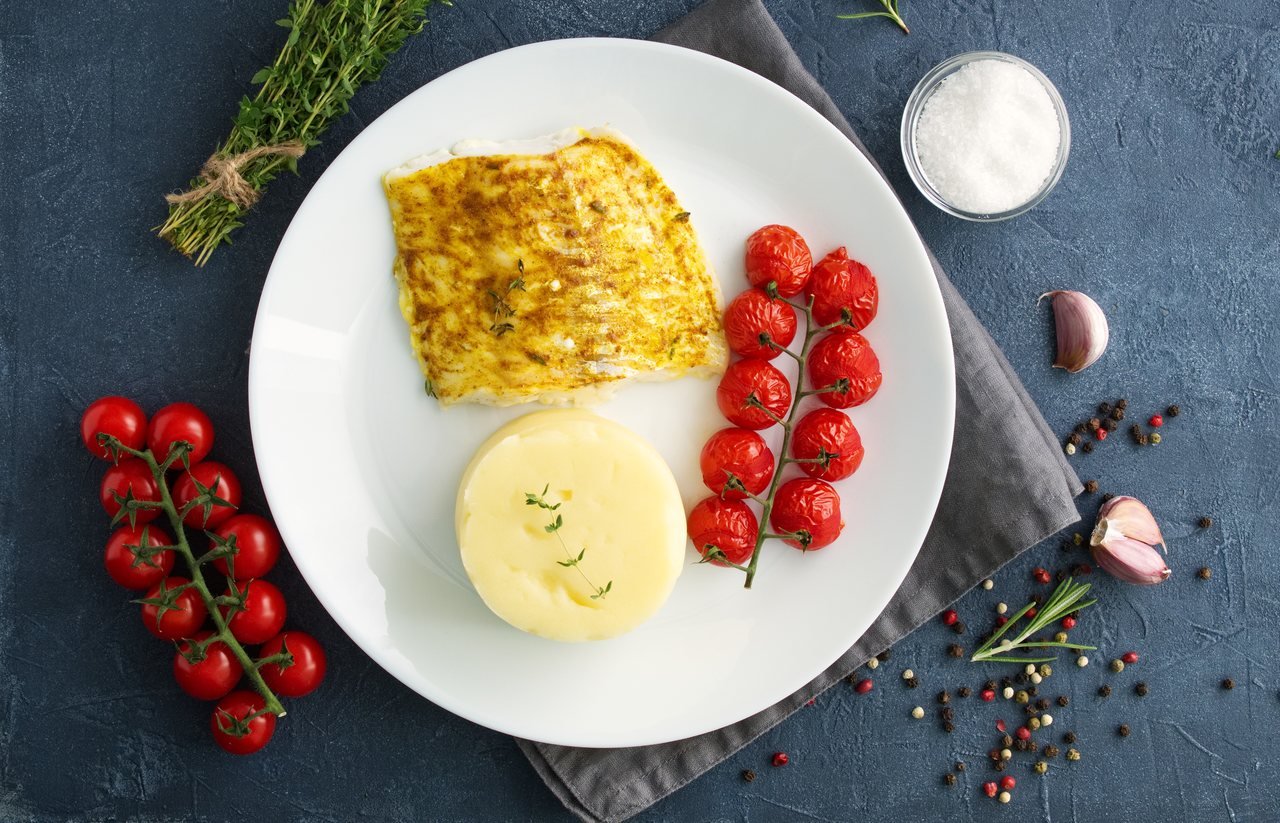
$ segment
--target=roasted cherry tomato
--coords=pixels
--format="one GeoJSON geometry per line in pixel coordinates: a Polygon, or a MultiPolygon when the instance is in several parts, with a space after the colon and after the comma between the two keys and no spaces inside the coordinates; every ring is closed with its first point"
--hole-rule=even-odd
{"type": "Polygon", "coordinates": [[[778,489],[771,513],[770,520],[775,532],[782,534],[797,534],[800,538],[783,541],[789,545],[809,551],[820,549],[832,543],[839,535],[844,525],[841,515],[839,494],[828,482],[807,478],[796,478],[783,484],[778,489]]]}
{"type": "Polygon", "coordinates": [[[800,293],[812,269],[812,258],[810,250],[803,238],[792,228],[780,225],[768,225],[759,229],[750,236],[746,243],[745,269],[748,280],[754,286],[767,289],[769,282],[776,284],[777,293],[784,297],[790,297],[800,293]]]}
{"type": "Polygon", "coordinates": [[[765,490],[774,471],[775,462],[774,456],[763,439],[753,431],[740,428],[726,428],[712,435],[702,450],[700,457],[700,465],[703,481],[711,491],[728,500],[738,500],[746,498],[746,492],[737,488],[725,488],[730,473],[740,481],[747,492],[758,496],[765,490]]]}
{"type": "Polygon", "coordinates": [[[878,359],[867,340],[860,333],[837,328],[814,345],[808,357],[809,377],[813,388],[835,387],[830,391],[820,394],[819,399],[830,407],[847,408],[864,403],[876,393],[883,381],[878,359]]]}
{"type": "MultiPolygon", "coordinates": [[[[688,534],[698,552],[705,557],[712,547],[720,550],[728,561],[737,564],[744,564],[754,551],[759,529],[757,517],[747,505],[740,501],[727,501],[717,497],[709,497],[698,503],[690,513],[687,523],[688,534]]],[[[717,565],[725,565],[717,560],[711,560],[717,565]]]]}
{"type": "Polygon", "coordinates": [[[785,418],[791,405],[791,388],[785,376],[774,366],[762,360],[744,359],[729,365],[717,389],[717,404],[723,415],[732,423],[743,428],[761,430],[774,425],[777,419],[785,418]],[[763,408],[754,404],[759,403],[763,408]]]}
{"type": "Polygon", "coordinates": [[[781,353],[780,349],[770,345],[770,341],[784,348],[794,339],[797,327],[796,309],[784,299],[770,297],[759,289],[750,289],[740,294],[729,304],[725,314],[725,334],[731,350],[744,357],[767,360],[771,360],[781,353]]]}
{"type": "MultiPolygon", "coordinates": [[[[143,460],[131,457],[122,459],[119,463],[108,468],[103,478],[100,488],[100,500],[107,514],[114,518],[121,508],[120,499],[132,498],[141,501],[158,502],[161,498],[158,485],[148,466],[143,460]]],[[[133,523],[144,524],[157,518],[162,511],[158,508],[140,508],[134,510],[133,523]]],[[[124,522],[128,523],[129,519],[127,513],[124,522]]]]}
{"type": "Polygon", "coordinates": [[[200,495],[197,484],[210,489],[216,497],[231,505],[213,504],[208,508],[202,505],[192,508],[183,518],[184,524],[198,528],[215,529],[234,515],[241,502],[241,487],[238,478],[229,467],[214,461],[207,461],[192,466],[189,471],[183,473],[173,486],[173,500],[179,511],[200,495]]]}
{"type": "MultiPolygon", "coordinates": [[[[253,514],[236,514],[225,521],[215,531],[222,540],[235,539],[236,553],[233,558],[234,577],[245,580],[263,576],[273,568],[278,559],[281,548],[281,539],[278,531],[272,523],[264,518],[253,514]]],[[[224,574],[231,574],[226,558],[214,559],[214,565],[224,574]]],[[[216,548],[217,544],[211,540],[210,549],[216,548]]]]}
{"type": "Polygon", "coordinates": [[[175,561],[174,551],[167,550],[149,556],[139,553],[142,549],[173,544],[172,538],[157,526],[140,524],[132,527],[126,523],[110,535],[104,555],[104,565],[110,577],[118,584],[129,589],[146,589],[156,585],[167,576],[175,561]]]}
{"type": "Polygon", "coordinates": [[[325,675],[327,664],[323,648],[311,635],[297,631],[286,631],[265,642],[260,648],[258,654],[260,660],[286,651],[294,658],[291,664],[285,665],[270,663],[262,666],[259,671],[269,687],[278,695],[289,697],[302,697],[314,691],[321,683],[325,675]]]}
{"type": "Polygon", "coordinates": [[[276,727],[276,716],[265,710],[265,701],[258,693],[246,690],[237,690],[219,700],[211,716],[210,726],[214,739],[220,747],[232,754],[245,755],[260,751],[270,740],[276,727]]]}
{"type": "MultiPolygon", "coordinates": [[[[206,620],[207,612],[204,602],[196,589],[186,588],[179,592],[168,607],[162,607],[153,603],[143,603],[141,609],[142,622],[152,634],[163,639],[175,640],[190,637],[197,633],[206,620]]],[[[172,576],[166,578],[146,593],[146,600],[169,599],[169,592],[190,582],[186,577],[172,576]]]]}
{"type": "MultiPolygon", "coordinates": [[[[202,655],[192,653],[193,644],[184,640],[179,646],[173,661],[173,674],[180,687],[190,696],[203,700],[218,700],[232,691],[243,675],[243,668],[224,642],[216,641],[206,646],[202,655]]],[[[201,631],[191,639],[198,642],[206,640],[214,634],[210,631],[201,631]]]]}
{"type": "MultiPolygon", "coordinates": [[[[243,644],[254,645],[264,642],[280,632],[283,627],[287,613],[285,599],[279,589],[266,580],[251,580],[238,587],[244,597],[244,609],[232,614],[230,606],[223,606],[223,614],[234,637],[243,644]]],[[[225,595],[233,594],[229,588],[225,595]]]]}
{"type": "Polygon", "coordinates": [[[876,280],[868,268],[859,262],[849,258],[845,247],[840,246],[815,265],[804,289],[806,297],[813,300],[812,311],[814,319],[819,325],[828,325],[841,321],[844,311],[848,312],[848,322],[854,330],[862,330],[874,319],[878,306],[878,288],[876,280]]]}
{"type": "MultiPolygon", "coordinates": [[[[188,463],[197,464],[209,454],[214,440],[214,432],[212,423],[207,415],[191,403],[179,402],[168,405],[156,412],[151,421],[147,437],[148,446],[157,461],[163,462],[176,441],[186,441],[193,447],[188,456],[188,463]]],[[[181,468],[181,461],[173,463],[173,468],[181,468]]]]}
{"type": "Polygon", "coordinates": [[[80,429],[82,441],[91,454],[101,459],[112,460],[111,452],[98,441],[98,434],[107,434],[115,437],[125,446],[139,451],[146,445],[147,421],[143,409],[135,402],[127,398],[115,396],[108,396],[96,400],[87,407],[81,418],[80,429]]]}
{"type": "Polygon", "coordinates": [[[802,462],[797,465],[810,476],[830,481],[842,480],[853,474],[861,464],[864,452],[860,436],[851,420],[842,412],[828,408],[817,408],[800,419],[794,429],[791,443],[793,456],[798,460],[823,462],[802,462]]]}

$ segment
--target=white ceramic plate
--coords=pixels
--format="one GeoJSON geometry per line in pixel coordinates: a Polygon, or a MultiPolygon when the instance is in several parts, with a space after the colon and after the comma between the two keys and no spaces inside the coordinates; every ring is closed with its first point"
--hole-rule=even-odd
{"type": "MultiPolygon", "coordinates": [[[[298,567],[318,597],[350,637],[393,676],[444,708],[490,728],[538,741],[596,747],[653,744],[710,731],[747,717],[799,689],[853,644],[889,601],[913,562],[936,507],[949,457],[954,415],[954,365],[943,305],[923,247],[894,195],[861,154],[826,120],[789,93],[744,69],[693,51],[639,41],[585,39],[540,43],[492,55],[451,72],[411,94],[366,128],[323,174],[299,210],[281,244],[263,291],[252,344],[249,409],[260,474],[275,517],[298,567]],[[841,243],[875,272],[881,288],[880,313],[867,332],[886,374],[880,394],[851,413],[866,444],[866,459],[857,475],[839,484],[848,526],[837,544],[807,556],[780,544],[769,546],[753,591],[735,571],[691,564],[657,617],[626,637],[592,644],[562,644],[521,633],[492,615],[474,592],[461,567],[452,524],[457,481],[474,449],[502,423],[532,408],[440,407],[426,395],[399,310],[391,269],[395,247],[379,176],[411,157],[471,136],[505,139],[543,135],[570,125],[618,127],[655,164],[689,211],[728,296],[743,289],[742,242],[759,225],[781,221],[801,229],[818,256],[841,243]]],[[[707,494],[698,479],[697,456],[706,437],[725,424],[714,407],[714,382],[691,379],[625,388],[597,411],[631,427],[659,448],[676,475],[688,508],[707,494]]]]}

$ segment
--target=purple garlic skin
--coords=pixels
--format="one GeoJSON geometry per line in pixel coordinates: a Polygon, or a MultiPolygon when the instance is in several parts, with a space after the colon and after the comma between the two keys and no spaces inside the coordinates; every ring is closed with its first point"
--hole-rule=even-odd
{"type": "Polygon", "coordinates": [[[1169,578],[1171,572],[1157,546],[1167,549],[1160,529],[1149,509],[1134,497],[1120,496],[1110,499],[1099,511],[1098,520],[1090,540],[1092,554],[1096,563],[1109,573],[1122,581],[1137,585],[1155,585],[1169,578]]]}
{"type": "Polygon", "coordinates": [[[1104,313],[1098,304],[1082,292],[1058,290],[1045,293],[1040,298],[1051,297],[1055,320],[1057,353],[1053,366],[1074,373],[1080,372],[1098,360],[1106,349],[1109,339],[1109,326],[1104,313]]]}

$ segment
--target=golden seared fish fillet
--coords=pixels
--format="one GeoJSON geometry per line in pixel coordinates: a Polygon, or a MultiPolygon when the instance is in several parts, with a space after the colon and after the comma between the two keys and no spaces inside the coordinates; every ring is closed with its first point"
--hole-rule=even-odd
{"type": "Polygon", "coordinates": [[[719,293],[688,215],[655,169],[624,138],[608,129],[570,129],[542,139],[506,142],[471,141],[416,159],[384,176],[398,252],[395,264],[401,310],[409,325],[411,341],[429,385],[443,405],[467,401],[505,406],[531,401],[558,403],[580,400],[628,380],[659,380],[721,373],[726,360],[719,293]]]}

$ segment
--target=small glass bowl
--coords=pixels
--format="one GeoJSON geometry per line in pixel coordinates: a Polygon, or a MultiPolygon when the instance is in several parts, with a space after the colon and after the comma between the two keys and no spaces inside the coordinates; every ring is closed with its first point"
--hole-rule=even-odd
{"type": "Polygon", "coordinates": [[[1062,176],[1069,154],[1071,134],[1069,121],[1065,105],[1055,85],[1035,66],[1015,56],[995,51],[974,51],[959,54],[937,65],[920,80],[906,102],[901,127],[901,149],[909,175],[921,193],[938,208],[954,216],[971,221],[984,222],[1002,221],[1024,213],[1038,204],[1051,192],[1062,176]],[[928,180],[919,162],[915,146],[915,129],[926,104],[941,82],[964,66],[980,60],[997,60],[1021,66],[1041,82],[1053,103],[1058,119],[1061,137],[1054,166],[1039,191],[1026,202],[1006,211],[995,213],[976,213],[959,208],[946,201],[928,180]]]}

